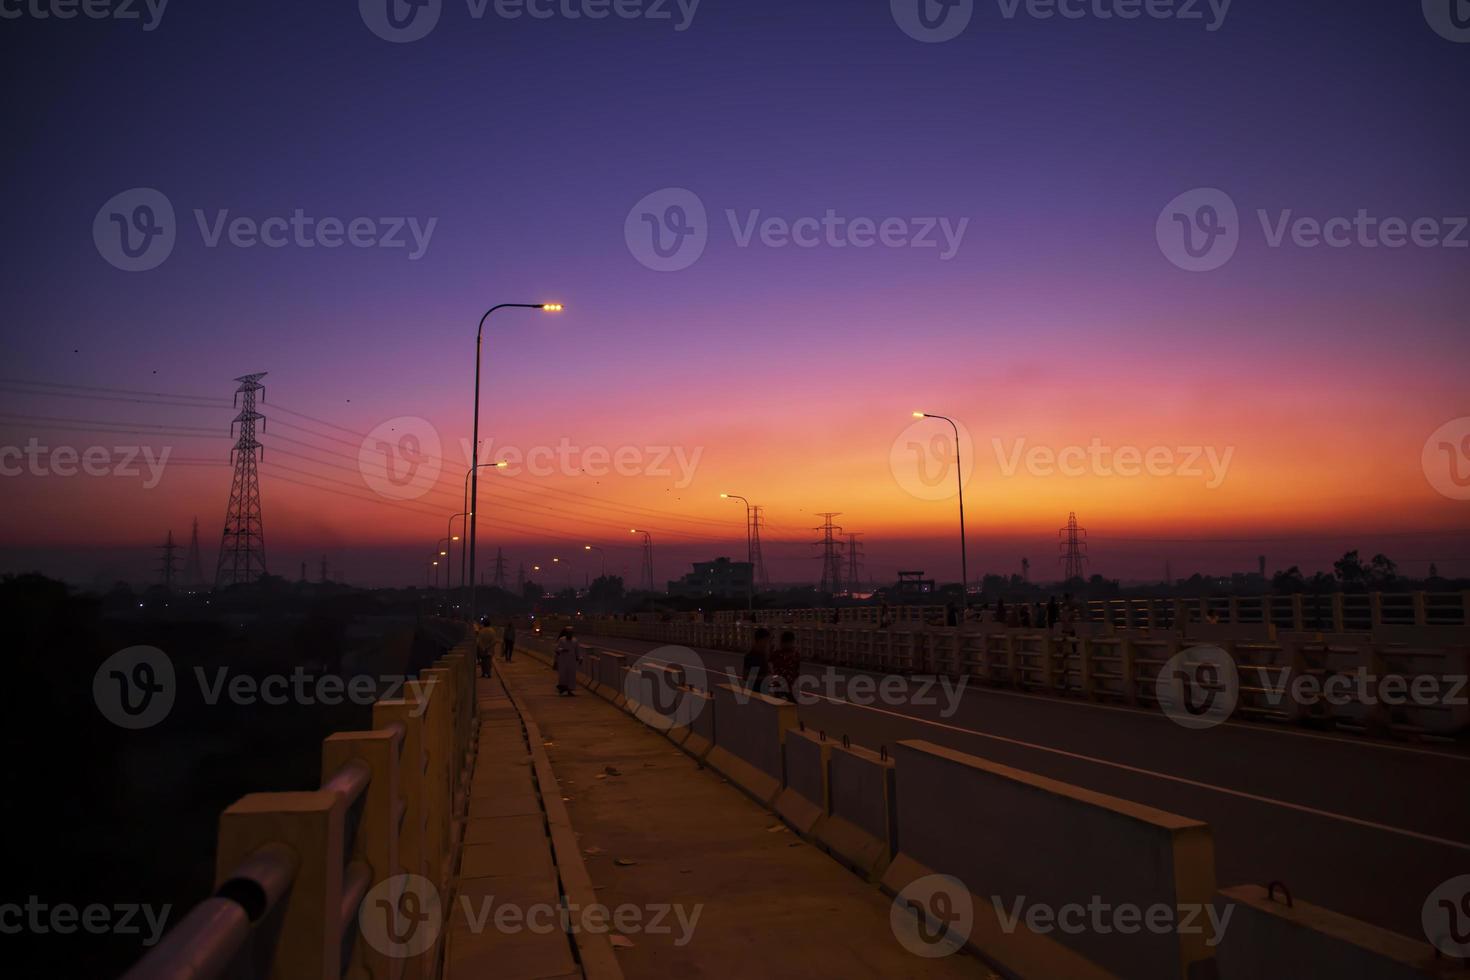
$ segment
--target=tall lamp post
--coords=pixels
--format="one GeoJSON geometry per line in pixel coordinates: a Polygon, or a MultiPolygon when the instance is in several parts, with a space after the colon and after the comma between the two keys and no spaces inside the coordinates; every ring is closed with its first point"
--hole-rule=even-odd
{"type": "Polygon", "coordinates": [[[912,415],[915,419],[931,418],[939,419],[949,423],[953,429],[955,440],[955,459],[957,475],[962,569],[962,584],[961,609],[963,610],[968,600],[967,552],[965,541],[965,527],[963,497],[963,473],[960,454],[960,437],[957,425],[952,419],[945,416],[916,411],[912,415]]]}
{"type": "Polygon", "coordinates": [[[465,509],[470,513],[468,534],[469,544],[469,578],[471,585],[469,604],[470,623],[477,623],[476,608],[476,592],[473,586],[475,579],[476,535],[478,503],[477,499],[478,479],[478,449],[479,405],[482,343],[485,323],[493,313],[500,309],[513,308],[535,309],[547,312],[559,312],[564,308],[559,303],[529,304],[512,303],[493,306],[482,317],[477,328],[472,437],[472,455],[470,471],[471,488],[470,501],[465,509]]]}
{"type": "Polygon", "coordinates": [[[585,551],[595,551],[599,554],[601,561],[601,574],[605,579],[606,575],[605,553],[602,548],[588,544],[583,546],[585,551]]]}
{"type": "Polygon", "coordinates": [[[751,514],[751,505],[747,498],[739,495],[721,492],[720,497],[724,499],[735,499],[741,501],[745,506],[746,518],[747,562],[751,567],[751,582],[747,591],[748,605],[748,611],[753,609],[753,595],[755,583],[754,578],[754,560],[750,520],[751,514]]]}
{"type": "MultiPolygon", "coordinates": [[[[487,463],[474,465],[466,472],[463,491],[465,516],[474,517],[469,504],[471,474],[480,468],[505,468],[509,464],[503,460],[487,463]]],[[[461,585],[464,586],[466,581],[466,554],[469,536],[467,530],[461,543],[461,585]]]]}

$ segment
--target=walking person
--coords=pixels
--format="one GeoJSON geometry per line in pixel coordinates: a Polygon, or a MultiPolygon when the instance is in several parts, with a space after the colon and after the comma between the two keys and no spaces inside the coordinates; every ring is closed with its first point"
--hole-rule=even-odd
{"type": "Polygon", "coordinates": [[[516,638],[516,633],[513,620],[507,620],[503,633],[502,652],[502,657],[507,662],[511,662],[516,638]]]}
{"type": "Polygon", "coordinates": [[[491,668],[493,651],[494,635],[489,629],[479,629],[475,635],[475,654],[482,678],[489,678],[493,675],[491,668]]]}
{"type": "Polygon", "coordinates": [[[575,636],[574,630],[570,627],[566,627],[560,633],[555,646],[554,664],[557,672],[557,690],[560,695],[575,696],[576,679],[577,669],[581,659],[580,649],[575,636]]]}

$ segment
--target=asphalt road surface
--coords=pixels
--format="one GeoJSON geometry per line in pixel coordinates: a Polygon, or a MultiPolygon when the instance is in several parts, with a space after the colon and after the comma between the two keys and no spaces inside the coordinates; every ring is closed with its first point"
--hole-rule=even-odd
{"type": "MultiPolygon", "coordinates": [[[[1421,910],[1431,891],[1446,879],[1470,872],[1470,752],[1464,744],[1438,746],[1399,743],[1265,724],[1232,722],[1205,730],[1185,729],[1158,712],[969,685],[960,691],[915,679],[896,698],[864,697],[846,686],[856,674],[804,663],[803,675],[820,684],[798,713],[805,725],[873,749],[905,739],[922,738],[1011,766],[1209,823],[1214,835],[1218,886],[1283,881],[1297,898],[1422,940],[1421,910]]],[[[688,683],[705,689],[740,669],[741,655],[641,641],[587,636],[584,643],[685,665],[688,683]]]]}

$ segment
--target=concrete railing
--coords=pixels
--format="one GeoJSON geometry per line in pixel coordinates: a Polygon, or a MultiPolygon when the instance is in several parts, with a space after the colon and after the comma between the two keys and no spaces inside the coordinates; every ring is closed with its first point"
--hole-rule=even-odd
{"type": "Polygon", "coordinates": [[[372,730],[334,734],[323,741],[321,786],[315,791],[248,794],[221,814],[216,851],[216,891],[195,908],[125,975],[124,980],[208,980],[243,977],[277,980],[340,980],[345,977],[385,980],[431,980],[439,975],[440,940],[415,953],[399,931],[400,919],[418,912],[408,906],[426,896],[412,892],[412,875],[447,895],[454,851],[454,817],[466,794],[469,757],[474,744],[476,671],[473,640],[465,638],[395,699],[378,699],[372,706],[372,730]],[[363,936],[364,920],[382,924],[369,939],[363,936]],[[383,898],[366,909],[363,900],[379,890],[383,898]]]}
{"type": "MultiPolygon", "coordinates": [[[[1173,657],[1203,644],[1229,653],[1237,672],[1235,714],[1255,720],[1325,724],[1377,733],[1453,735],[1470,729],[1465,678],[1470,672],[1470,629],[1428,627],[1421,643],[1413,643],[1414,627],[1383,642],[1368,634],[1295,634],[1256,627],[1198,624],[1183,631],[1111,628],[1094,624],[1065,635],[1061,629],[1033,630],[986,626],[964,629],[937,627],[918,629],[790,624],[802,660],[845,669],[890,673],[934,673],[969,678],[984,685],[1142,707],[1157,707],[1159,676],[1173,657]],[[1337,692],[1305,701],[1296,694],[1303,679],[1317,690],[1337,692]],[[1384,691],[1404,690],[1401,698],[1384,697],[1384,691]]],[[[750,649],[756,625],[748,623],[646,622],[601,619],[583,628],[606,635],[740,653],[750,649]]]]}
{"type": "MultiPolygon", "coordinates": [[[[1137,597],[1087,600],[1078,618],[1083,622],[1126,628],[1174,629],[1193,623],[1271,626],[1280,630],[1333,632],[1372,631],[1381,627],[1470,627],[1470,590],[1451,592],[1378,592],[1196,597],[1137,597]]],[[[757,610],[751,612],[723,610],[713,613],[714,624],[752,622],[761,625],[878,625],[883,611],[878,605],[821,608],[757,610]]],[[[939,604],[889,606],[886,615],[892,625],[922,624],[939,625],[945,623],[949,607],[939,604]]]]}

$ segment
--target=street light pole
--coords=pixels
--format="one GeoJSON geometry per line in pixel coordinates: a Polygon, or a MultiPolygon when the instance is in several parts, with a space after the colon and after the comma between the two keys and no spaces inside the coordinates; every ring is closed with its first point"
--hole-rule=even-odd
{"type": "Polygon", "coordinates": [[[652,593],[656,591],[653,575],[653,543],[651,534],[648,530],[630,529],[631,534],[641,534],[644,539],[645,548],[643,561],[644,575],[647,581],[649,591],[652,593]]]}
{"type": "Polygon", "coordinates": [[[559,312],[563,308],[561,304],[526,304],[512,303],[493,306],[482,316],[477,329],[473,410],[472,443],[472,455],[470,472],[471,484],[470,502],[465,509],[470,513],[468,537],[469,541],[469,577],[471,586],[469,601],[470,623],[477,624],[475,579],[476,537],[478,502],[477,498],[478,480],[478,448],[479,406],[482,342],[485,323],[493,313],[500,309],[513,308],[537,309],[549,312],[559,312]]]}
{"type": "Polygon", "coordinates": [[[736,494],[722,493],[719,496],[723,499],[733,499],[740,500],[745,506],[746,517],[747,561],[751,568],[751,582],[747,590],[748,606],[748,611],[753,610],[753,594],[755,585],[754,568],[753,540],[751,530],[751,505],[747,498],[736,494]]]}
{"type": "MultiPolygon", "coordinates": [[[[503,468],[508,465],[504,460],[481,464],[476,464],[466,471],[463,494],[464,501],[463,505],[466,516],[474,517],[469,504],[470,492],[470,480],[471,474],[480,468],[503,468]]],[[[461,541],[461,586],[465,586],[466,578],[466,554],[469,536],[467,528],[461,541]]]]}
{"type": "Polygon", "coordinates": [[[954,431],[955,441],[955,458],[957,474],[962,570],[962,580],[961,609],[965,609],[968,599],[967,552],[965,540],[965,526],[963,496],[963,473],[960,452],[960,437],[957,425],[952,419],[945,416],[916,411],[912,414],[916,418],[935,418],[948,422],[954,431]]]}
{"type": "MultiPolygon", "coordinates": [[[[447,550],[452,551],[452,542],[458,540],[462,541],[461,542],[463,552],[463,542],[461,536],[453,535],[452,530],[453,521],[457,518],[464,518],[468,516],[468,512],[466,511],[455,515],[451,515],[448,520],[446,530],[449,536],[450,544],[447,550]]],[[[446,578],[452,589],[452,556],[446,558],[446,578]]],[[[463,569],[462,571],[461,588],[463,588],[463,569]]]]}
{"type": "Polygon", "coordinates": [[[584,545],[584,550],[589,551],[595,551],[599,554],[601,561],[601,576],[605,578],[606,574],[605,553],[602,548],[590,545],[584,545]]]}

